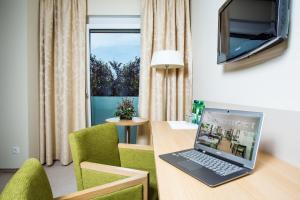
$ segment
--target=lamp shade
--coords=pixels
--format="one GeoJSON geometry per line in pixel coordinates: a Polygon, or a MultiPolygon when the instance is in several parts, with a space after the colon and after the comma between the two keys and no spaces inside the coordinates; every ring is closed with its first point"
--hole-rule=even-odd
{"type": "Polygon", "coordinates": [[[179,51],[171,50],[160,50],[162,51],[157,51],[153,54],[151,62],[151,67],[156,68],[162,68],[164,69],[168,67],[169,68],[180,68],[184,67],[184,65],[182,57],[179,51]]]}

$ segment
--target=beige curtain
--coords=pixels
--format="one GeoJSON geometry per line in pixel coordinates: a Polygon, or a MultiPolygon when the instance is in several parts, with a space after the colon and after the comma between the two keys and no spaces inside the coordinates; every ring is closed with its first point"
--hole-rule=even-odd
{"type": "Polygon", "coordinates": [[[50,166],[56,159],[60,160],[62,164],[66,165],[71,162],[71,158],[68,141],[68,134],[73,131],[85,127],[86,123],[85,116],[85,47],[86,7],[86,0],[40,0],[40,89],[40,161],[50,166]]]}
{"type": "Polygon", "coordinates": [[[140,116],[152,120],[183,120],[185,113],[190,112],[192,99],[192,55],[190,21],[190,13],[189,0],[142,0],[142,26],[141,30],[142,38],[142,47],[139,96],[139,112],[140,116]],[[151,69],[150,64],[153,52],[159,50],[179,50],[183,56],[185,65],[183,69],[170,69],[168,75],[168,87],[166,90],[166,71],[162,69],[151,69]],[[166,106],[165,104],[165,97],[168,97],[166,106]]]}

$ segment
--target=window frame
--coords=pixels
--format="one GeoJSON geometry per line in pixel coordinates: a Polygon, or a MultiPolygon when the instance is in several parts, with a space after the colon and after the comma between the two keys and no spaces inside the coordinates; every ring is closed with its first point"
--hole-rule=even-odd
{"type": "Polygon", "coordinates": [[[86,91],[85,89],[86,97],[86,123],[89,128],[91,125],[91,100],[90,79],[90,34],[93,33],[99,32],[104,33],[104,32],[111,33],[123,33],[121,32],[128,33],[140,33],[140,16],[89,16],[88,21],[89,22],[86,26],[86,91]]]}

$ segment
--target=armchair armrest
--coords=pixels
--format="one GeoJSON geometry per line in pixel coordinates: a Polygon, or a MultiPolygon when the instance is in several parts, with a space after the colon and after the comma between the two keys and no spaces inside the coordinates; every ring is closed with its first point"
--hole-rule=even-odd
{"type": "Polygon", "coordinates": [[[119,143],[118,146],[120,148],[132,149],[139,150],[146,150],[153,151],[153,147],[149,145],[145,145],[133,144],[119,143]]]}
{"type": "Polygon", "coordinates": [[[128,178],[123,179],[102,185],[94,187],[77,192],[61,197],[55,198],[55,200],[86,200],[98,197],[104,195],[119,191],[127,188],[141,184],[143,185],[143,199],[146,200],[148,199],[148,172],[138,170],[112,166],[88,162],[82,162],[80,165],[82,169],[96,170],[95,171],[127,176],[128,178]]]}
{"type": "Polygon", "coordinates": [[[82,169],[88,169],[97,171],[102,172],[110,173],[119,175],[131,177],[136,176],[143,176],[147,177],[148,173],[148,172],[140,170],[133,169],[121,167],[114,166],[102,164],[95,163],[89,162],[82,162],[80,165],[82,169]]]}

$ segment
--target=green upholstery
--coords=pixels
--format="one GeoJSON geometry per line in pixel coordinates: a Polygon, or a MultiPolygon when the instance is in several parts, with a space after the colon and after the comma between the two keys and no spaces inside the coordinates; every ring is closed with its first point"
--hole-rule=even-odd
{"type": "MultiPolygon", "coordinates": [[[[118,149],[118,136],[116,127],[114,124],[106,123],[77,131],[69,135],[69,138],[77,183],[78,191],[87,188],[84,186],[94,186],[99,181],[99,185],[104,183],[100,180],[102,175],[91,172],[82,171],[79,164],[84,161],[95,162],[95,163],[119,166],[148,171],[150,175],[150,186],[149,190],[150,194],[150,199],[153,200],[158,199],[156,175],[153,151],[139,150],[122,148],[118,149]],[[87,180],[92,179],[94,180],[87,180]]],[[[111,178],[110,176],[107,180],[111,178]]]]}
{"type": "Polygon", "coordinates": [[[142,185],[139,185],[135,186],[125,189],[124,190],[113,193],[99,197],[92,199],[95,200],[139,200],[143,198],[142,187],[142,185]]]}
{"type": "Polygon", "coordinates": [[[38,160],[34,159],[28,159],[22,166],[11,179],[5,187],[3,191],[0,196],[0,200],[39,200],[43,199],[44,200],[48,200],[53,199],[53,197],[49,182],[44,170],[38,160]]]}
{"type": "Polygon", "coordinates": [[[126,176],[116,175],[118,174],[113,174],[102,172],[86,169],[82,169],[82,174],[83,186],[86,190],[86,188],[90,188],[96,186],[101,185],[119,180],[126,178],[127,178],[126,176]]]}
{"type": "Polygon", "coordinates": [[[149,187],[150,199],[153,200],[158,199],[157,183],[156,176],[156,171],[154,163],[154,152],[150,150],[142,150],[123,148],[119,148],[121,162],[121,166],[127,168],[132,168],[149,172],[149,179],[150,179],[149,183],[149,187]]]}
{"type": "MultiPolygon", "coordinates": [[[[126,178],[128,177],[124,176],[113,174],[96,171],[87,169],[82,169],[82,174],[83,186],[85,189],[101,185],[119,180],[126,178]]],[[[135,186],[116,192],[111,193],[100,197],[94,198],[94,200],[141,200],[143,196],[143,188],[141,184],[136,186],[135,186]]]]}
{"type": "Polygon", "coordinates": [[[107,124],[95,126],[80,130],[69,135],[69,140],[73,159],[76,178],[77,186],[78,190],[84,190],[82,179],[82,175],[80,165],[81,162],[86,161],[104,164],[117,166],[121,166],[118,148],[118,138],[117,131],[116,127],[112,124],[107,124]]]}

